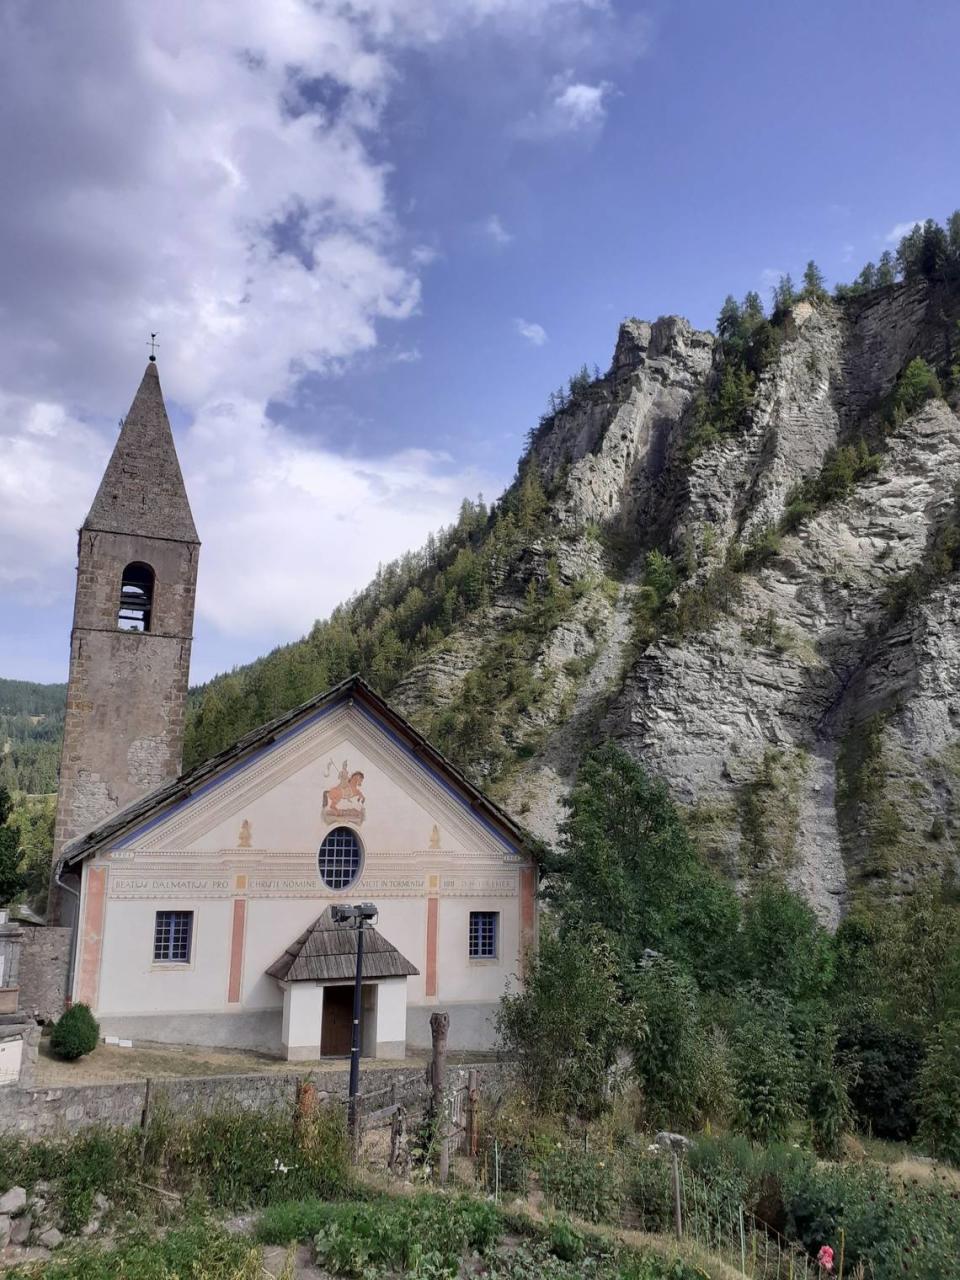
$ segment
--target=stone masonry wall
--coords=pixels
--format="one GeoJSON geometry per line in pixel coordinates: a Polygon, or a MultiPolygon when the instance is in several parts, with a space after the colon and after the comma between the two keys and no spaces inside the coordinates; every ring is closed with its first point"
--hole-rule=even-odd
{"type": "Polygon", "coordinates": [[[21,941],[19,975],[19,1013],[42,1022],[55,1021],[65,1009],[66,987],[72,930],[68,927],[47,926],[43,928],[23,928],[21,941]]]}
{"type": "MultiPolygon", "coordinates": [[[[68,1135],[95,1124],[127,1128],[140,1125],[147,1094],[146,1080],[96,1085],[83,1085],[48,1088],[0,1088],[0,1132],[32,1138],[68,1135]]],[[[222,1106],[240,1107],[254,1112],[293,1105],[298,1080],[313,1079],[321,1099],[347,1099],[349,1071],[323,1071],[311,1077],[309,1072],[170,1078],[150,1082],[150,1108],[164,1106],[174,1115],[207,1114],[222,1106]]],[[[370,1109],[386,1105],[393,1083],[407,1095],[421,1086],[426,1093],[425,1064],[419,1063],[407,1067],[391,1068],[363,1067],[360,1090],[370,1109]]],[[[479,1067],[482,1082],[490,1082],[499,1077],[499,1068],[490,1062],[479,1067]]]]}

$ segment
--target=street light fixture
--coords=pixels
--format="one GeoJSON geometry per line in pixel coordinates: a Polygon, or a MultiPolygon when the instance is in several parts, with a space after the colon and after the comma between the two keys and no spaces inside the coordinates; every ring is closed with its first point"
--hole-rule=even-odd
{"type": "Polygon", "coordinates": [[[378,917],[378,909],[373,903],[361,903],[356,905],[336,904],[332,907],[332,919],[336,923],[357,929],[357,955],[354,990],[348,1114],[351,1133],[356,1143],[356,1106],[359,1087],[361,999],[364,931],[366,924],[374,925],[378,917]]]}

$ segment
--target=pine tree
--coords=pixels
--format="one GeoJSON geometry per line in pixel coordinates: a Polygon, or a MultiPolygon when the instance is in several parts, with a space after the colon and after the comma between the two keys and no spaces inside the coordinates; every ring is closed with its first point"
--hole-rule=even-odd
{"type": "Polygon", "coordinates": [[[893,284],[896,279],[896,263],[893,255],[890,250],[885,250],[880,257],[876,271],[875,283],[879,287],[885,287],[893,284]]]}
{"type": "Polygon", "coordinates": [[[811,302],[818,303],[826,300],[827,296],[824,276],[812,258],[807,264],[804,271],[802,297],[811,302]]]}
{"type": "Polygon", "coordinates": [[[774,312],[775,316],[782,316],[793,306],[797,299],[797,295],[791,275],[787,273],[780,277],[779,282],[772,291],[774,312]]]}

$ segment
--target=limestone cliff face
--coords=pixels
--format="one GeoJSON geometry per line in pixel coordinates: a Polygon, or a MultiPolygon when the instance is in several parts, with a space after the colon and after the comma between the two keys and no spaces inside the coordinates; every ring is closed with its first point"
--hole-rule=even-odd
{"type": "Polygon", "coordinates": [[[689,813],[704,850],[741,882],[775,865],[804,890],[827,921],[836,922],[855,887],[877,877],[897,893],[926,870],[956,865],[960,812],[960,583],[941,552],[960,493],[960,422],[957,397],[931,399],[892,429],[884,421],[884,402],[914,356],[943,369],[957,342],[960,301],[924,284],[893,286],[844,305],[800,303],[785,321],[781,351],[759,380],[755,399],[738,432],[690,459],[694,400],[716,374],[716,340],[675,317],[622,325],[611,369],[542,427],[531,447],[550,495],[549,519],[486,609],[403,682],[393,699],[416,718],[454,701],[495,631],[520,606],[529,581],[543,581],[552,558],[561,581],[582,586],[532,659],[543,693],[508,730],[521,761],[504,782],[506,803],[539,834],[552,839],[579,758],[594,741],[611,737],[667,783],[689,813]],[[702,591],[722,564],[736,564],[737,598],[700,624],[635,643],[632,622],[646,555],[652,548],[666,551],[687,573],[677,593],[702,591]],[[881,465],[844,497],[813,512],[761,559],[735,556],[781,520],[792,488],[820,469],[830,450],[862,439],[883,456],[881,465]],[[906,609],[892,603],[907,574],[918,585],[906,609]]]}

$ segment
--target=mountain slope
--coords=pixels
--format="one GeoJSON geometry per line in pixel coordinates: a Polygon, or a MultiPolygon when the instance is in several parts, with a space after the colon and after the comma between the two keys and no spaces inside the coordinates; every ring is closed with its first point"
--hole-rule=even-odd
{"type": "Polygon", "coordinates": [[[960,808],[960,223],[947,235],[931,224],[909,235],[898,284],[890,264],[829,300],[813,272],[802,296],[784,287],[769,318],[754,295],[725,303],[715,336],[674,317],[623,323],[608,373],[576,376],[534,430],[514,483],[494,506],[465,501],[456,525],[390,566],[307,637],[192,692],[185,763],[195,764],[257,725],[358,670],[450,756],[539,835],[554,840],[578,762],[594,743],[612,738],[671,786],[705,854],[741,883],[775,869],[801,888],[831,923],[861,888],[908,891],[924,873],[956,869],[960,808]]]}

